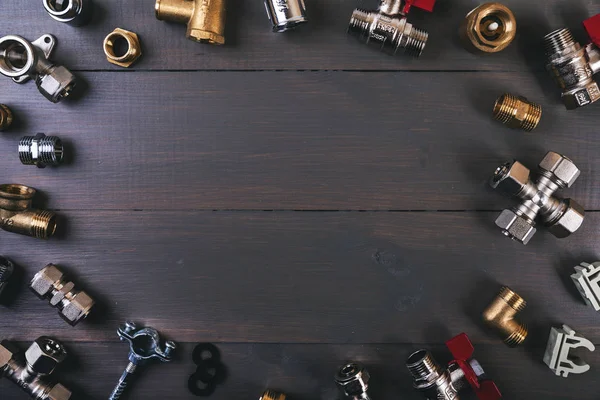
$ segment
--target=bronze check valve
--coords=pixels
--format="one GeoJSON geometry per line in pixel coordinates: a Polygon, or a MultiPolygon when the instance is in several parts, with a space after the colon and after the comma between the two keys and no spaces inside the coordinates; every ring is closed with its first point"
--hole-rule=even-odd
{"type": "Polygon", "coordinates": [[[170,21],[185,24],[187,25],[187,38],[203,43],[221,45],[225,43],[225,27],[226,11],[225,0],[156,0],[155,6],[156,18],[160,20],[170,21]]]}
{"type": "Polygon", "coordinates": [[[527,326],[515,319],[517,313],[523,310],[526,305],[526,301],[513,291],[507,287],[503,287],[500,292],[488,306],[484,311],[482,316],[485,323],[489,326],[497,331],[505,343],[510,347],[514,347],[520,344],[526,339],[528,332],[527,326]]]}
{"type": "Polygon", "coordinates": [[[36,193],[35,189],[23,185],[13,184],[4,184],[0,186],[0,228],[6,231],[43,239],[46,239],[54,234],[57,226],[55,213],[50,211],[42,210],[37,210],[32,208],[32,200],[36,193]]]}
{"type": "Polygon", "coordinates": [[[495,53],[504,50],[515,39],[517,26],[515,16],[509,8],[499,3],[494,2],[482,4],[467,14],[460,27],[459,34],[464,45],[469,51],[474,52],[495,53]]]}

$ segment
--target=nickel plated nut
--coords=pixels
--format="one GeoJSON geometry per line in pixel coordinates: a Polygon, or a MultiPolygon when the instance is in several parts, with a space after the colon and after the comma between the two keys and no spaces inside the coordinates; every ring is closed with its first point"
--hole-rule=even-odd
{"type": "Polygon", "coordinates": [[[44,168],[48,165],[55,166],[62,164],[64,157],[64,148],[61,139],[55,136],[47,136],[43,133],[39,133],[35,136],[26,136],[21,139],[18,146],[19,158],[22,164],[27,165],[34,165],[40,168],[44,168]]]}
{"type": "Polygon", "coordinates": [[[341,366],[338,371],[335,377],[335,382],[344,397],[359,400],[369,400],[370,398],[367,392],[370,378],[370,374],[362,364],[351,362],[341,366]]]}
{"type": "Polygon", "coordinates": [[[3,104],[0,104],[0,131],[4,131],[10,127],[13,121],[13,114],[9,107],[3,104]]]}
{"type": "Polygon", "coordinates": [[[515,319],[517,313],[523,310],[526,305],[526,301],[516,293],[507,287],[503,287],[500,292],[493,300],[484,311],[482,316],[485,323],[492,328],[495,329],[508,347],[514,347],[521,344],[526,338],[528,334],[528,330],[526,326],[515,319]]]}
{"type": "Polygon", "coordinates": [[[116,29],[105,37],[103,45],[104,51],[108,62],[121,67],[128,68],[132,66],[142,55],[142,49],[138,34],[117,27],[116,29]],[[123,48],[119,47],[123,44],[123,48]]]}
{"type": "Polygon", "coordinates": [[[479,6],[467,14],[460,27],[459,33],[464,45],[468,50],[473,52],[494,53],[504,50],[515,38],[517,29],[516,18],[510,9],[502,4],[495,2],[490,2],[479,6]]]}
{"type": "Polygon", "coordinates": [[[6,231],[20,234],[42,239],[46,239],[55,234],[57,224],[57,217],[55,213],[50,211],[33,209],[32,202],[37,190],[33,188],[17,184],[4,184],[0,186],[0,228],[6,231]]]}
{"type": "Polygon", "coordinates": [[[186,35],[188,39],[203,43],[217,45],[221,45],[225,44],[226,0],[156,0],[155,5],[156,19],[161,20],[170,21],[188,25],[186,35]]]}
{"type": "Polygon", "coordinates": [[[304,0],[265,0],[264,4],[269,18],[272,23],[273,28],[273,32],[282,32],[293,29],[308,22],[304,0]]]}
{"type": "Polygon", "coordinates": [[[43,5],[46,11],[54,20],[74,26],[79,26],[87,24],[91,18],[93,6],[92,0],[43,0],[43,5]]]}
{"type": "Polygon", "coordinates": [[[536,128],[541,119],[542,113],[542,107],[527,100],[526,98],[505,93],[498,98],[495,103],[493,113],[493,117],[507,126],[514,129],[521,129],[529,132],[536,128]]]}

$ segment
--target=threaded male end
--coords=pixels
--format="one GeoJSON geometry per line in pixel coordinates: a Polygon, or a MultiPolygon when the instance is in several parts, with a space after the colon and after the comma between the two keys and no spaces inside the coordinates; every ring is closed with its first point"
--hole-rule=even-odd
{"type": "Polygon", "coordinates": [[[18,148],[20,161],[25,165],[35,165],[39,168],[43,168],[48,165],[53,166],[58,166],[64,161],[64,148],[61,139],[55,136],[46,136],[42,133],[40,133],[35,136],[27,136],[22,138],[19,143],[18,148]]]}
{"type": "Polygon", "coordinates": [[[430,352],[426,350],[419,350],[410,355],[407,360],[406,364],[415,382],[415,387],[427,387],[434,383],[443,373],[440,367],[435,360],[430,352]]]}
{"type": "Polygon", "coordinates": [[[557,53],[561,53],[565,50],[570,48],[574,48],[578,45],[569,29],[559,29],[550,33],[544,37],[544,46],[546,55],[549,56],[553,55],[557,53]]]}
{"type": "Polygon", "coordinates": [[[537,127],[541,119],[542,113],[542,107],[529,101],[523,97],[505,93],[498,98],[495,103],[493,113],[493,118],[514,129],[521,129],[530,132],[537,127]]]}
{"type": "Polygon", "coordinates": [[[13,121],[13,116],[12,112],[9,108],[9,107],[3,104],[0,104],[0,131],[3,131],[9,128],[13,121]]]}

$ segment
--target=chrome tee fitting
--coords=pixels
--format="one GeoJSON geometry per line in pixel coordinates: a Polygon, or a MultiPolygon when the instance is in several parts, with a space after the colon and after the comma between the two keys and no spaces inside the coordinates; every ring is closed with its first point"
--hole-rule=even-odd
{"type": "Polygon", "coordinates": [[[356,8],[353,13],[349,24],[348,33],[357,38],[362,42],[373,46],[391,55],[402,53],[415,57],[420,57],[428,38],[428,32],[416,28],[406,20],[411,6],[422,8],[432,12],[435,0],[381,0],[378,10],[372,11],[356,8]]]}
{"type": "Polygon", "coordinates": [[[335,382],[343,396],[346,398],[354,400],[370,400],[368,393],[368,384],[370,379],[370,375],[366,368],[362,364],[351,362],[340,367],[335,377],[335,382]]]}
{"type": "Polygon", "coordinates": [[[56,44],[56,39],[51,35],[46,34],[32,43],[20,36],[11,35],[0,38],[0,73],[11,78],[15,82],[21,84],[34,79],[40,93],[53,103],[57,103],[71,94],[76,82],[76,78],[66,67],[55,64],[49,60],[56,44]]]}
{"type": "Polygon", "coordinates": [[[496,220],[496,225],[501,228],[504,235],[523,244],[527,244],[536,232],[536,220],[541,220],[550,232],[557,238],[565,238],[576,232],[584,221],[585,213],[583,207],[573,200],[559,198],[555,194],[558,190],[571,187],[580,175],[580,171],[572,161],[563,155],[549,151],[539,165],[539,175],[535,181],[530,179],[530,170],[517,161],[507,162],[496,169],[490,183],[493,188],[497,188],[504,192],[521,200],[520,204],[510,209],[504,209],[496,220]]]}
{"type": "Polygon", "coordinates": [[[187,38],[198,42],[219,45],[225,44],[226,0],[156,0],[155,5],[156,19],[175,22],[187,25],[187,38]]]}
{"type": "Polygon", "coordinates": [[[93,4],[91,0],[43,0],[43,5],[46,11],[54,20],[74,26],[80,26],[84,25],[90,21],[93,9],[93,4]]]}
{"type": "Polygon", "coordinates": [[[19,158],[22,164],[27,165],[34,165],[39,168],[43,168],[49,165],[52,166],[58,166],[64,161],[64,149],[61,139],[55,136],[47,136],[43,133],[39,133],[35,136],[26,136],[21,139],[18,146],[19,158]]]}
{"type": "Polygon", "coordinates": [[[265,0],[265,7],[269,18],[272,23],[273,28],[273,32],[282,32],[296,28],[298,26],[308,22],[304,0],[265,0]]]}
{"type": "Polygon", "coordinates": [[[41,239],[46,239],[54,234],[57,226],[56,219],[56,214],[50,211],[32,209],[32,202],[34,195],[35,197],[36,190],[27,186],[15,184],[4,184],[0,186],[0,228],[6,231],[29,236],[41,239]]]}
{"type": "Polygon", "coordinates": [[[569,29],[560,29],[552,32],[544,37],[544,43],[547,60],[547,68],[562,91],[562,99],[567,109],[574,109],[594,103],[600,98],[600,89],[593,77],[600,69],[600,50],[598,46],[600,42],[600,14],[585,21],[584,26],[593,41],[584,47],[575,40],[569,29]]]}
{"type": "Polygon", "coordinates": [[[63,362],[67,356],[67,351],[59,341],[43,336],[36,340],[24,353],[9,341],[2,341],[0,345],[0,377],[5,377],[17,385],[32,398],[36,400],[70,400],[71,392],[61,384],[52,379],[51,375],[59,364],[63,362]]]}
{"type": "Polygon", "coordinates": [[[408,357],[406,364],[414,380],[413,387],[424,394],[428,400],[460,400],[459,393],[471,387],[479,399],[494,400],[502,398],[500,392],[493,381],[487,379],[484,371],[478,361],[472,358],[474,349],[467,335],[463,333],[445,343],[456,360],[451,361],[446,369],[440,366],[429,351],[423,349],[415,352],[408,357]]]}
{"type": "Polygon", "coordinates": [[[488,306],[484,311],[482,315],[483,321],[490,327],[497,331],[500,337],[503,339],[504,343],[510,347],[515,347],[520,344],[526,339],[528,332],[527,326],[516,320],[516,314],[524,309],[526,305],[526,301],[513,291],[507,287],[503,287],[500,292],[488,306]]]}

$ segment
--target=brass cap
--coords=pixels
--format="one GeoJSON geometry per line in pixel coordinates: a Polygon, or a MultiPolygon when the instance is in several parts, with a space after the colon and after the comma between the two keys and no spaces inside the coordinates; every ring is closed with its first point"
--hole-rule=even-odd
{"type": "Polygon", "coordinates": [[[510,9],[502,4],[493,2],[482,4],[467,14],[460,27],[459,34],[465,47],[470,51],[474,52],[495,53],[503,50],[515,39],[517,27],[515,17],[510,9]]]}

